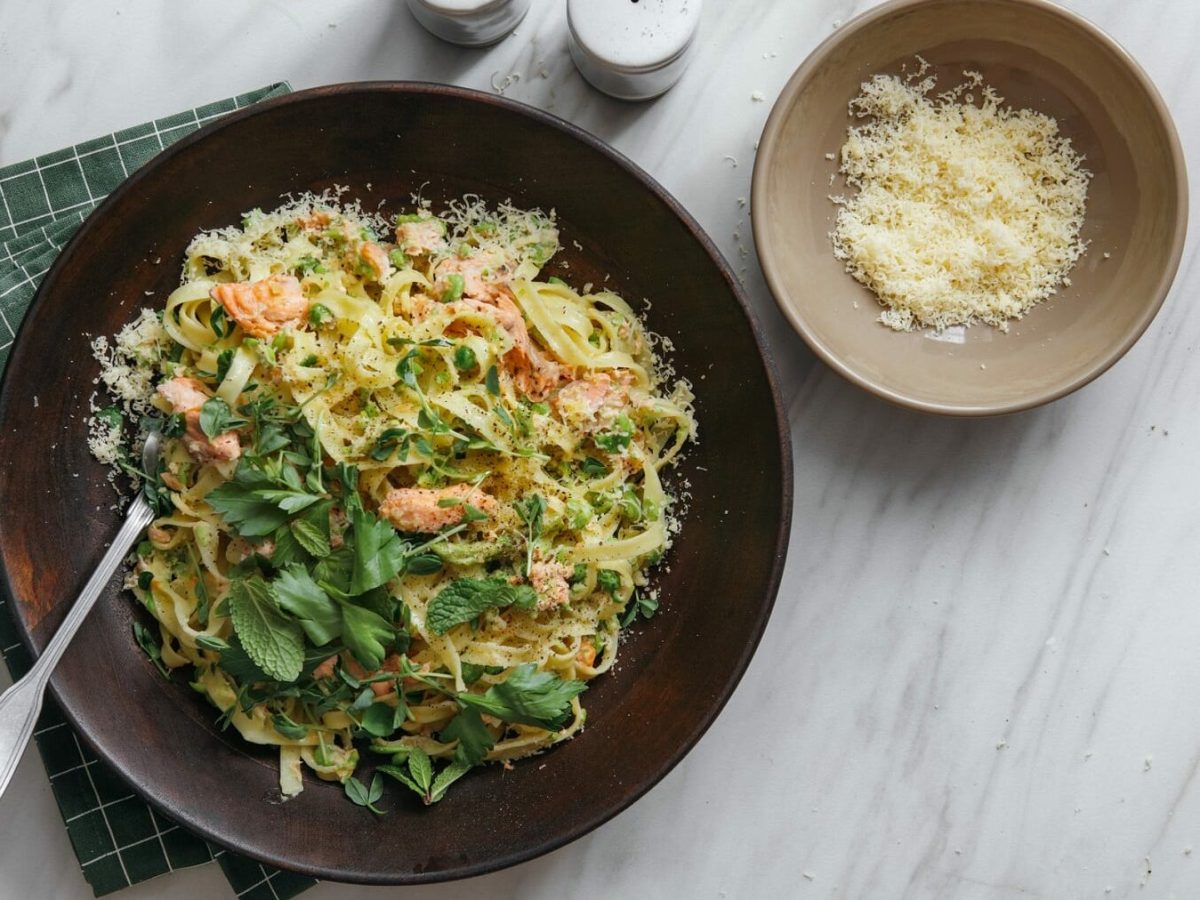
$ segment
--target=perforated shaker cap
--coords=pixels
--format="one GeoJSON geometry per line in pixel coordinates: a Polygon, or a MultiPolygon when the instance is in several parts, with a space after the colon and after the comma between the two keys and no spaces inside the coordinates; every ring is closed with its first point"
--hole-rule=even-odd
{"type": "Polygon", "coordinates": [[[665,67],[682,55],[692,42],[701,13],[702,0],[568,0],[569,25],[573,38],[580,48],[597,63],[611,70],[626,72],[652,71],[665,67]]]}

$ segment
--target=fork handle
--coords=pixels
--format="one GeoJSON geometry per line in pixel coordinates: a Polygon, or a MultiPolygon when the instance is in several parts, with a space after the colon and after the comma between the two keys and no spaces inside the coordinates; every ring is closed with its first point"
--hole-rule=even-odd
{"type": "Polygon", "coordinates": [[[4,793],[31,736],[43,703],[45,690],[51,673],[71,640],[129,550],[154,517],[153,511],[140,494],[130,507],[125,521],[101,561],[70,610],[62,624],[28,673],[0,695],[0,796],[4,793]]]}

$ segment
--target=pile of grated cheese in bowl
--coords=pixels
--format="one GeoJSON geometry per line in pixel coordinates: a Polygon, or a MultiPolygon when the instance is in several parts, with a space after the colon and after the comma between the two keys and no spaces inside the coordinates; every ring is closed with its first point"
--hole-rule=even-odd
{"type": "Polygon", "coordinates": [[[964,72],[967,80],[951,90],[930,97],[936,82],[922,59],[919,71],[905,78],[876,74],[850,103],[850,113],[866,123],[851,127],[840,153],[840,171],[856,194],[831,198],[839,207],[832,239],[835,254],[853,277],[872,290],[885,308],[878,320],[897,331],[987,323],[1007,332],[1008,324],[1054,293],[1087,246],[1080,238],[1091,172],[1053,118],[1029,109],[1014,110],[975,72],[964,72]]]}

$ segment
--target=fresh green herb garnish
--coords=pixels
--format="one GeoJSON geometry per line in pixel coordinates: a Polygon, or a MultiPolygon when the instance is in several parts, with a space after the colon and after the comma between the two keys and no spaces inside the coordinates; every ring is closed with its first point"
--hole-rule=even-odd
{"type": "Polygon", "coordinates": [[[506,721],[554,730],[561,728],[569,718],[571,700],[587,689],[586,683],[578,680],[564,680],[548,672],[539,671],[534,663],[526,663],[514,669],[505,681],[491,686],[483,695],[464,692],[458,694],[458,702],[468,708],[473,708],[506,721]]]}
{"type": "Polygon", "coordinates": [[[488,609],[512,606],[528,610],[536,607],[537,595],[529,585],[512,585],[504,578],[477,579],[464,577],[457,579],[439,592],[429,604],[426,615],[426,626],[436,634],[444,634],[455,626],[472,620],[488,609]]]}
{"type": "Polygon", "coordinates": [[[622,628],[626,627],[634,621],[639,614],[645,619],[651,619],[659,609],[659,601],[655,598],[644,596],[636,591],[631,597],[619,623],[622,628]]]}
{"type": "Polygon", "coordinates": [[[369,788],[365,786],[355,776],[349,776],[344,783],[344,790],[347,797],[357,805],[364,807],[377,815],[384,815],[385,813],[374,805],[382,796],[383,788],[381,776],[377,773],[373,778],[369,788]]]}
{"type": "Polygon", "coordinates": [[[199,419],[200,428],[204,434],[210,438],[214,438],[221,434],[243,426],[247,424],[246,420],[233,415],[227,403],[218,397],[212,397],[205,401],[201,408],[199,419]]]}
{"type": "Polygon", "coordinates": [[[418,748],[412,747],[394,755],[392,764],[380,766],[378,771],[388,775],[406,786],[420,797],[425,805],[430,805],[442,799],[450,785],[468,771],[472,766],[456,760],[443,768],[435,777],[433,763],[427,754],[418,748]]]}
{"type": "Polygon", "coordinates": [[[161,648],[160,643],[150,631],[139,622],[134,621],[132,628],[135,640],[164,678],[170,679],[170,673],[162,661],[161,648]]]}
{"type": "Polygon", "coordinates": [[[533,553],[536,542],[542,535],[544,522],[544,515],[546,507],[545,501],[541,494],[535,493],[524,500],[514,503],[514,508],[522,522],[526,527],[526,559],[524,575],[528,577],[532,568],[533,558],[533,553]]]}
{"type": "Polygon", "coordinates": [[[282,612],[265,581],[259,576],[234,581],[231,585],[228,600],[230,617],[237,635],[245,651],[257,666],[272,679],[283,682],[294,682],[299,676],[303,667],[304,651],[303,635],[299,626],[282,612]]]}

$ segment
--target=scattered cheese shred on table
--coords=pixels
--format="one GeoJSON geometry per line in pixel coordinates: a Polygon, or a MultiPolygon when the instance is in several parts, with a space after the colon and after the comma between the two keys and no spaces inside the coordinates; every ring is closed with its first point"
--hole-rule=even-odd
{"type": "Polygon", "coordinates": [[[916,327],[944,328],[982,321],[1006,331],[1009,323],[1052,294],[1087,247],[1080,237],[1091,174],[1054,119],[1026,108],[1015,112],[976,72],[964,72],[967,82],[931,98],[935,82],[923,60],[920,71],[904,78],[876,74],[850,103],[850,114],[871,121],[850,128],[840,154],[840,171],[857,194],[831,198],[840,206],[832,238],[835,256],[845,262],[847,272],[875,292],[885,308],[879,321],[896,330],[909,331],[916,327]]]}

